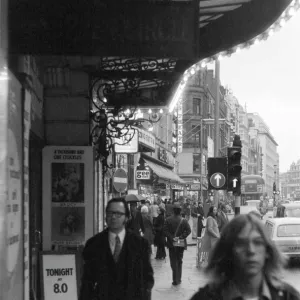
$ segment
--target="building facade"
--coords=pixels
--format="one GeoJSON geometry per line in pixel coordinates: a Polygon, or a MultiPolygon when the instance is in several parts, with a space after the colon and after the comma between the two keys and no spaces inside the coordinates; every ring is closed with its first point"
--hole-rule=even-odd
{"type": "Polygon", "coordinates": [[[280,174],[280,192],[281,198],[285,199],[296,200],[300,200],[300,160],[296,161],[298,162],[294,162],[290,165],[290,169],[286,172],[280,174]]]}
{"type": "Polygon", "coordinates": [[[279,185],[279,156],[277,150],[278,145],[271,133],[269,128],[263,119],[259,114],[255,113],[248,113],[248,117],[251,127],[252,132],[256,131],[260,147],[261,147],[261,155],[260,153],[262,159],[261,164],[261,173],[263,178],[265,182],[265,195],[272,198],[273,196],[273,185],[275,181],[276,187],[280,186],[279,185]]]}

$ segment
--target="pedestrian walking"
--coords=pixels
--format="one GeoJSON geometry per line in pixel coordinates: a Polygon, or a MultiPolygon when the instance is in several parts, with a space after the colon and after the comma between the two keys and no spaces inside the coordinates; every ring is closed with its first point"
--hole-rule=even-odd
{"type": "Polygon", "coordinates": [[[159,214],[159,207],[157,201],[154,201],[153,204],[150,205],[150,213],[152,220],[153,225],[155,225],[156,220],[159,214]]]}
{"type": "Polygon", "coordinates": [[[151,300],[151,293],[154,283],[153,271],[148,253],[148,245],[145,239],[125,229],[125,225],[130,213],[126,202],[124,198],[114,198],[109,201],[106,208],[106,220],[108,228],[88,240],[83,251],[83,257],[84,263],[80,294],[80,300],[100,299],[105,300],[151,300]]]}
{"type": "Polygon", "coordinates": [[[185,219],[186,218],[187,221],[189,221],[191,214],[191,210],[190,199],[185,199],[185,200],[182,207],[182,215],[185,219]]]}
{"type": "Polygon", "coordinates": [[[206,229],[203,237],[201,241],[200,252],[200,260],[202,264],[206,264],[207,263],[209,254],[213,248],[220,236],[217,220],[216,219],[217,209],[215,206],[211,206],[209,209],[207,216],[206,225],[206,229]]]}
{"type": "Polygon", "coordinates": [[[227,214],[227,209],[225,204],[221,202],[219,210],[216,217],[218,224],[219,228],[219,232],[221,233],[226,225],[228,224],[229,220],[227,214]]]}
{"type": "Polygon", "coordinates": [[[166,212],[166,217],[170,217],[173,213],[173,203],[172,205],[171,201],[168,201],[166,205],[165,204],[166,212]]]}
{"type": "Polygon", "coordinates": [[[231,220],[224,229],[219,240],[209,258],[208,266],[206,268],[206,274],[210,279],[207,285],[201,288],[190,300],[239,299],[300,300],[300,294],[292,287],[281,280],[281,272],[284,266],[285,260],[266,232],[263,224],[259,218],[252,214],[240,215],[231,220]]]}
{"type": "Polygon", "coordinates": [[[186,239],[191,232],[190,226],[186,220],[180,216],[181,211],[181,207],[179,203],[173,203],[173,215],[167,218],[164,225],[164,233],[167,238],[167,247],[169,248],[170,266],[171,264],[173,282],[171,284],[175,286],[181,283],[182,275],[182,263],[184,250],[188,249],[187,248],[187,244],[186,239]]]}
{"type": "Polygon", "coordinates": [[[141,211],[144,227],[144,233],[143,237],[148,241],[149,247],[149,253],[151,256],[152,252],[152,248],[154,236],[153,235],[153,228],[152,221],[149,215],[149,211],[147,206],[143,206],[141,209],[141,211]]]}
{"type": "Polygon", "coordinates": [[[145,230],[141,213],[140,208],[141,210],[141,206],[139,207],[137,207],[137,202],[130,202],[130,217],[128,221],[127,220],[126,228],[131,231],[138,235],[139,235],[143,236],[145,230]]]}
{"type": "Polygon", "coordinates": [[[165,211],[163,207],[160,207],[159,212],[159,214],[154,225],[155,236],[154,239],[154,245],[156,245],[157,249],[156,255],[155,259],[162,260],[163,260],[166,258],[166,254],[165,245],[166,244],[165,239],[165,235],[163,230],[165,221],[165,211]]]}
{"type": "Polygon", "coordinates": [[[204,227],[203,221],[204,219],[204,211],[202,202],[198,202],[197,213],[198,213],[197,230],[197,237],[201,237],[202,235],[202,231],[204,227]]]}

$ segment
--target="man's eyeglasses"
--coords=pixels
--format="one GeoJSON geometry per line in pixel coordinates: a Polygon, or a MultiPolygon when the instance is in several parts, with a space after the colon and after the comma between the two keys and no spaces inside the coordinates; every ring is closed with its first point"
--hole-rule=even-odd
{"type": "Polygon", "coordinates": [[[121,212],[117,212],[117,211],[115,212],[111,211],[107,211],[106,213],[107,217],[111,217],[114,216],[118,218],[119,218],[125,215],[125,213],[121,212]]]}

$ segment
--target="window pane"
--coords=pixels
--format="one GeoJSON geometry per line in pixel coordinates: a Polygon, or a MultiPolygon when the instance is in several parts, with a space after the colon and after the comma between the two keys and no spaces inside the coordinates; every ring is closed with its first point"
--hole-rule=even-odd
{"type": "Polygon", "coordinates": [[[285,237],[300,236],[300,224],[289,224],[285,225],[281,225],[278,227],[277,234],[278,237],[285,237]]]}

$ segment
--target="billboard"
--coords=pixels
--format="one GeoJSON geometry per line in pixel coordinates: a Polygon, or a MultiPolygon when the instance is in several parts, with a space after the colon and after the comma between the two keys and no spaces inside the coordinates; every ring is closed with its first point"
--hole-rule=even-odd
{"type": "Polygon", "coordinates": [[[94,234],[94,200],[94,160],[92,147],[88,146],[71,146],[67,147],[61,146],[48,146],[43,149],[43,229],[44,235],[43,246],[44,250],[62,249],[60,247],[72,248],[84,245],[87,239],[94,234]]]}

